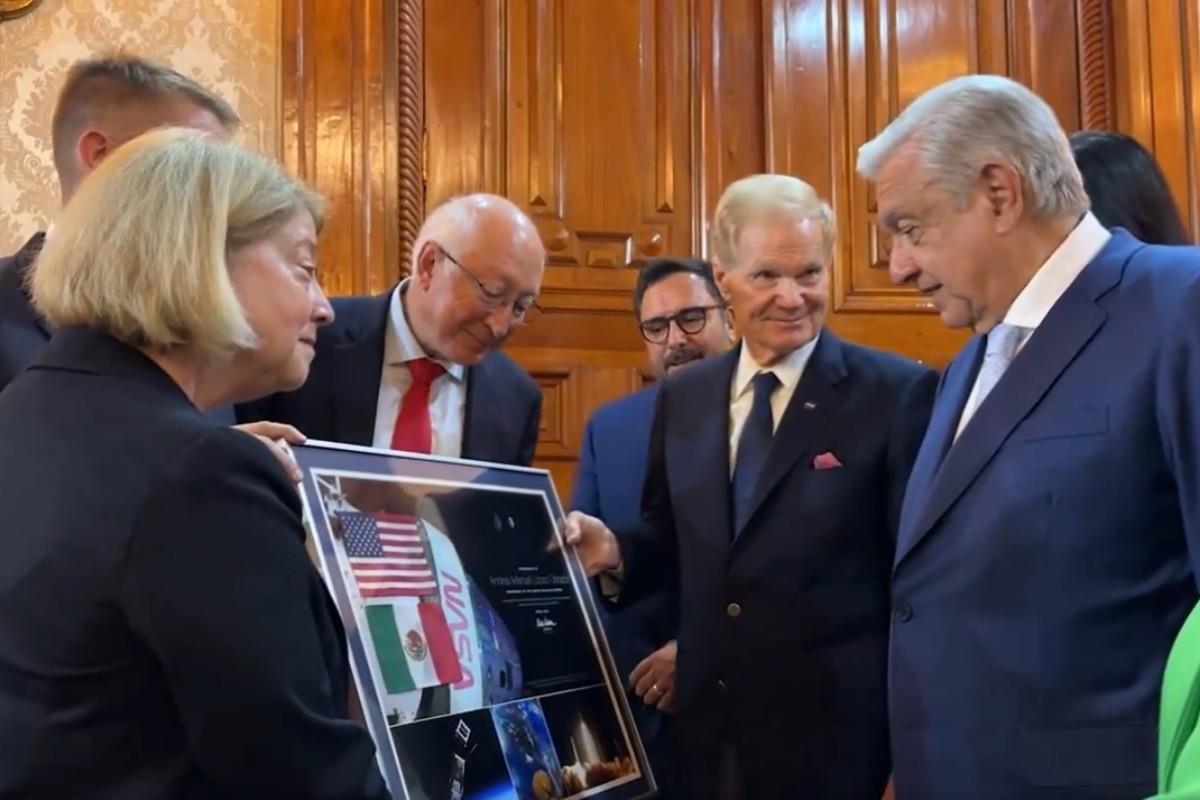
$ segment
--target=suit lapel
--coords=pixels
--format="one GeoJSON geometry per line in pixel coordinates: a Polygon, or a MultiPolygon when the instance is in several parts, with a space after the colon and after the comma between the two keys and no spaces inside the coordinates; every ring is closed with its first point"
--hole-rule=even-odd
{"type": "Polygon", "coordinates": [[[365,303],[356,325],[348,326],[346,340],[333,345],[331,354],[336,377],[330,385],[334,429],[338,441],[368,446],[373,442],[391,292],[370,299],[370,303],[365,303]]]}
{"type": "Polygon", "coordinates": [[[495,413],[495,409],[502,408],[494,393],[489,361],[490,355],[477,365],[469,367],[465,372],[466,392],[461,453],[463,458],[482,460],[497,460],[487,457],[498,449],[494,446],[493,425],[503,417],[495,413]]]}
{"type": "MultiPolygon", "coordinates": [[[[772,438],[765,464],[755,487],[745,525],[747,529],[770,493],[803,458],[814,456],[815,442],[822,438],[819,434],[836,428],[840,421],[841,403],[838,396],[838,386],[847,375],[841,341],[829,331],[823,331],[772,438]]],[[[737,542],[744,540],[743,531],[738,531],[737,542]]]]}
{"type": "MultiPolygon", "coordinates": [[[[714,358],[711,390],[693,393],[689,399],[674,397],[678,393],[670,391],[671,378],[666,378],[666,384],[660,391],[666,395],[658,407],[667,415],[668,449],[678,454],[678,458],[669,458],[668,469],[677,469],[695,477],[687,482],[694,490],[689,492],[687,505],[693,510],[694,518],[702,522],[697,528],[706,535],[715,535],[725,547],[732,539],[732,520],[730,490],[729,407],[730,390],[740,352],[740,346],[714,358]],[[676,428],[672,423],[672,417],[678,421],[682,407],[688,409],[687,423],[676,428]]],[[[709,364],[700,364],[688,369],[705,370],[709,364]]]]}
{"type": "MultiPolygon", "coordinates": [[[[929,486],[929,490],[910,530],[901,533],[908,540],[897,550],[896,565],[914,549],[973,482],[1002,446],[1012,432],[1028,415],[1069,365],[1105,322],[1107,315],[1096,301],[1119,281],[1126,260],[1133,250],[1126,246],[1132,239],[1116,237],[1080,275],[1057,302],[976,412],[956,442],[951,445],[929,486]]],[[[970,391],[976,370],[972,370],[966,391],[970,391]]],[[[954,413],[951,437],[959,415],[954,413]]]]}
{"type": "Polygon", "coordinates": [[[946,454],[953,442],[959,419],[970,393],[986,348],[985,336],[976,336],[971,339],[944,374],[932,415],[907,484],[902,508],[897,546],[897,558],[908,550],[912,541],[916,536],[915,528],[917,517],[922,510],[930,488],[946,454]]]}

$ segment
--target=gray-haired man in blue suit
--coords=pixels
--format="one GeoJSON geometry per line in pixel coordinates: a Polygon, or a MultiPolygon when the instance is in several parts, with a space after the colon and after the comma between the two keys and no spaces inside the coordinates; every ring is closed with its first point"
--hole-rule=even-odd
{"type": "Polygon", "coordinates": [[[906,492],[894,562],[890,659],[890,721],[897,800],[1030,800],[1034,798],[1136,798],[1155,792],[1158,699],[1164,662],[1177,629],[1196,602],[1200,524],[1200,249],[1144,245],[1122,230],[1108,231],[1094,218],[1066,138],[1049,105],[1017,83],[992,75],[951,80],[920,97],[860,153],[859,170],[876,184],[879,218],[894,237],[889,264],[894,280],[916,283],[951,328],[971,327],[977,334],[945,370],[931,420],[906,492]]]}

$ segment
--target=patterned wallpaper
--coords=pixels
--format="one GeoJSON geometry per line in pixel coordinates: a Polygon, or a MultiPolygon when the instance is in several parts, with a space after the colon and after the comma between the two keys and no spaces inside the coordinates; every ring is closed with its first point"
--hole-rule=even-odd
{"type": "Polygon", "coordinates": [[[237,109],[245,124],[240,138],[249,146],[273,155],[278,153],[278,117],[279,3],[275,0],[45,0],[28,15],[0,24],[0,255],[14,252],[34,231],[43,229],[60,204],[50,147],[50,121],[54,100],[69,65],[76,59],[116,48],[164,62],[221,93],[237,109]]]}

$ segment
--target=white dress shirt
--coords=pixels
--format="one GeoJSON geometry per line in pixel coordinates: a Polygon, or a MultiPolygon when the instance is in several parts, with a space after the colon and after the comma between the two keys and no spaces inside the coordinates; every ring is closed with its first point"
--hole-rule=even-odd
{"type": "Polygon", "coordinates": [[[730,471],[731,477],[736,461],[738,444],[742,430],[753,406],[753,392],[752,380],[760,372],[773,372],[781,384],[772,395],[771,402],[774,430],[776,430],[801,378],[820,335],[769,367],[762,367],[754,360],[745,344],[742,345],[739,360],[731,386],[729,420],[730,442],[730,471]]]}
{"type": "MultiPolygon", "coordinates": [[[[429,357],[418,342],[406,319],[401,298],[409,283],[407,279],[396,288],[391,297],[373,440],[374,447],[390,448],[395,422],[404,396],[413,380],[405,361],[429,357]]],[[[467,386],[465,366],[438,359],[433,359],[445,369],[445,373],[434,380],[431,386],[429,408],[432,431],[432,454],[447,457],[461,457],[467,386]]]]}
{"type": "MultiPolygon", "coordinates": [[[[1009,308],[1002,322],[1023,329],[1016,348],[1017,355],[1033,333],[1078,276],[1103,248],[1111,237],[1110,233],[1089,211],[1037,271],[1009,308]]],[[[956,437],[960,435],[981,404],[980,383],[977,377],[960,417],[956,437]]]]}
{"type": "MultiPolygon", "coordinates": [[[[769,367],[762,367],[753,358],[743,342],[738,363],[731,386],[729,419],[730,441],[730,454],[729,473],[732,478],[736,462],[738,441],[753,404],[752,380],[760,372],[773,372],[781,383],[771,397],[773,431],[777,430],[781,419],[792,397],[819,338],[819,334],[814,339],[769,367]]],[[[624,562],[614,569],[601,573],[598,577],[602,594],[607,598],[614,601],[618,600],[624,575],[624,562]]]]}

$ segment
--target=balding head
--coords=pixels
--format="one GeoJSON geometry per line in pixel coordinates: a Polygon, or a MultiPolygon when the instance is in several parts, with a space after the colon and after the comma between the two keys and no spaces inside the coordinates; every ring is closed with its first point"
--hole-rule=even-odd
{"type": "Polygon", "coordinates": [[[427,218],[413,247],[412,278],[404,297],[406,315],[422,347],[431,354],[459,364],[475,364],[507,338],[515,326],[522,323],[540,288],[546,255],[535,225],[519,207],[503,197],[482,193],[453,198],[433,211],[427,218]]]}

